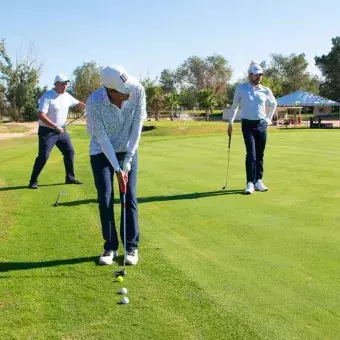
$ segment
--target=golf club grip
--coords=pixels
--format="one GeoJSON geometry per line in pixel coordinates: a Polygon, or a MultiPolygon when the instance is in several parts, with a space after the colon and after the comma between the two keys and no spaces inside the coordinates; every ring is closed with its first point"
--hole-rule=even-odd
{"type": "Polygon", "coordinates": [[[127,190],[127,184],[126,183],[122,185],[121,186],[121,192],[124,194],[126,194],[127,190]]]}
{"type": "Polygon", "coordinates": [[[228,147],[230,150],[231,142],[231,136],[229,136],[228,147]]]}
{"type": "Polygon", "coordinates": [[[127,189],[128,176],[126,173],[124,176],[125,182],[122,186],[121,184],[121,191],[124,195],[125,193],[126,195],[127,189]]]}

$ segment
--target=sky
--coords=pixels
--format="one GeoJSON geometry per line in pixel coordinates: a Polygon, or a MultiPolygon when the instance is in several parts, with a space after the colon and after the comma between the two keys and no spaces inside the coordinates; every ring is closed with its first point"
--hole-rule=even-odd
{"type": "Polygon", "coordinates": [[[56,74],[61,73],[71,75],[74,69],[85,62],[94,61],[103,66],[114,64],[123,65],[130,74],[138,78],[149,76],[156,79],[164,68],[174,69],[189,57],[195,55],[203,58],[216,53],[223,55],[229,62],[233,72],[232,82],[244,76],[251,60],[269,60],[272,53],[281,53],[285,55],[304,53],[309,64],[308,72],[321,75],[314,65],[314,57],[329,53],[332,47],[331,38],[340,35],[340,0],[308,1],[266,1],[256,2],[247,0],[230,2],[225,0],[174,0],[170,1],[140,0],[120,0],[80,1],[76,0],[36,1],[0,0],[0,38],[5,39],[8,53],[14,60],[18,54],[25,56],[32,42],[39,58],[43,63],[43,71],[40,78],[40,85],[51,87],[56,74]]]}

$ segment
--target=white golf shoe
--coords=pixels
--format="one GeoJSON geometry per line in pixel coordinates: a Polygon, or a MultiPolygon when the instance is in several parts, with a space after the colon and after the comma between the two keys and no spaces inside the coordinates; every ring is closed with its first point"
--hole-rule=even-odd
{"type": "Polygon", "coordinates": [[[252,194],[255,190],[253,182],[248,182],[245,190],[245,194],[252,194]]]}
{"type": "Polygon", "coordinates": [[[262,181],[262,180],[259,179],[255,184],[255,190],[262,192],[268,191],[268,188],[266,187],[262,181]]]}
{"type": "Polygon", "coordinates": [[[113,259],[116,259],[118,256],[118,251],[108,250],[110,251],[104,251],[102,255],[99,258],[99,264],[102,265],[111,265],[113,263],[113,259]]]}
{"type": "Polygon", "coordinates": [[[134,249],[127,252],[125,258],[125,263],[129,265],[135,265],[137,264],[139,259],[138,254],[138,249],[134,249]]]}

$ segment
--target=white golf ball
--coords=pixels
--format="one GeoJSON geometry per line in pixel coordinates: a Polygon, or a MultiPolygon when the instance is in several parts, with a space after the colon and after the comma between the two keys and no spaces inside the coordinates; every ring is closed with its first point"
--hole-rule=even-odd
{"type": "Polygon", "coordinates": [[[119,294],[127,294],[127,288],[123,287],[124,288],[121,288],[119,292],[121,293],[119,294]]]}
{"type": "Polygon", "coordinates": [[[121,303],[124,304],[128,304],[129,302],[129,298],[125,296],[125,297],[122,298],[121,303]]]}

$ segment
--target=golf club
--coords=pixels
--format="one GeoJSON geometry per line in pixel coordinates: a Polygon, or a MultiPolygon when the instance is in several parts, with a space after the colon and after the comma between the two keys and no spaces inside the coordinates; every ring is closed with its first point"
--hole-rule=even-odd
{"type": "Polygon", "coordinates": [[[67,192],[65,191],[60,191],[57,197],[57,199],[55,203],[52,205],[55,207],[57,207],[61,196],[63,195],[67,195],[67,192]]]}
{"type": "Polygon", "coordinates": [[[231,139],[231,135],[229,135],[228,148],[228,153],[227,168],[227,172],[225,185],[222,188],[222,190],[225,190],[227,188],[228,180],[229,167],[230,155],[231,139]]]}
{"type": "Polygon", "coordinates": [[[122,215],[123,221],[123,241],[124,245],[123,264],[123,269],[119,271],[116,271],[115,274],[116,277],[120,276],[124,276],[127,274],[126,269],[125,259],[126,257],[126,202],[127,182],[127,175],[125,175],[125,178],[126,182],[121,186],[122,200],[122,207],[123,211],[122,215]]]}
{"type": "Polygon", "coordinates": [[[78,120],[86,115],[86,111],[84,110],[81,116],[78,117],[73,120],[64,126],[64,128],[68,127],[69,125],[78,120]]]}

